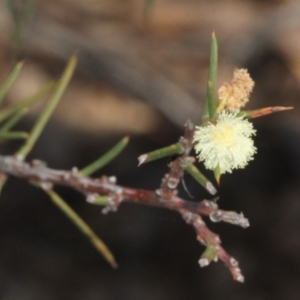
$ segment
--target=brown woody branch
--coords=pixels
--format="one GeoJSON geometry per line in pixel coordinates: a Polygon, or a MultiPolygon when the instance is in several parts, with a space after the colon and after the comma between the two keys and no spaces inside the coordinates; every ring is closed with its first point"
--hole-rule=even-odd
{"type": "Polygon", "coordinates": [[[217,222],[224,221],[245,228],[249,226],[248,220],[241,214],[234,212],[221,210],[215,201],[204,200],[198,203],[187,201],[176,196],[178,192],[177,187],[179,182],[184,173],[184,166],[195,159],[189,156],[192,146],[194,126],[191,122],[187,122],[185,126],[185,134],[179,141],[185,150],[183,154],[179,156],[170,163],[170,171],[163,179],[160,189],[153,191],[124,187],[116,184],[116,178],[103,176],[100,178],[83,177],[75,166],[72,170],[56,170],[48,168],[45,163],[39,160],[34,160],[30,163],[25,162],[13,156],[0,156],[0,171],[3,176],[11,175],[22,178],[39,185],[42,189],[49,190],[58,185],[72,187],[85,195],[88,202],[93,202],[99,194],[108,196],[108,204],[103,210],[103,214],[112,211],[116,211],[121,202],[131,202],[165,208],[177,211],[180,213],[185,221],[193,226],[196,232],[198,241],[210,250],[213,249],[213,257],[206,255],[207,249],[201,257],[199,261],[200,266],[203,267],[209,264],[211,260],[221,259],[229,269],[232,274],[234,279],[243,282],[244,278],[241,273],[236,260],[232,257],[222,248],[219,236],[209,230],[203,220],[201,216],[208,216],[212,222],[217,222]]]}
{"type": "Polygon", "coordinates": [[[109,177],[103,176],[99,178],[82,177],[75,167],[70,170],[55,170],[47,167],[45,163],[39,160],[34,160],[30,163],[25,162],[18,159],[13,156],[0,156],[0,173],[19,177],[35,183],[39,183],[44,190],[51,189],[56,185],[72,187],[87,196],[88,202],[92,202],[97,194],[110,196],[110,202],[106,208],[106,213],[110,210],[116,210],[116,201],[112,199],[118,195],[122,202],[130,202],[165,208],[178,211],[184,209],[193,213],[211,217],[211,221],[218,222],[222,221],[248,228],[248,220],[244,218],[242,214],[238,214],[234,212],[221,210],[215,202],[204,200],[198,203],[184,200],[174,195],[172,201],[167,201],[168,199],[159,196],[159,191],[152,191],[125,187],[117,185],[115,181],[115,177],[109,177]]]}

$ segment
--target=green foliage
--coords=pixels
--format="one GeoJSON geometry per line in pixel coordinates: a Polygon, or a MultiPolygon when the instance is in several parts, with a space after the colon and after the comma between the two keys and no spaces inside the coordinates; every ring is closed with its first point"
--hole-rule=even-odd
{"type": "Polygon", "coordinates": [[[129,137],[127,136],[120,141],[112,148],[98,159],[80,171],[80,174],[84,176],[88,176],[99,170],[115,158],[127,145],[129,141],[129,137]]]}
{"type": "MultiPolygon", "coordinates": [[[[5,106],[0,109],[0,141],[15,139],[24,139],[24,143],[15,154],[19,160],[24,160],[30,152],[43,131],[64,93],[71,79],[77,64],[77,55],[72,55],[61,77],[58,81],[50,81],[35,94],[23,100],[16,104],[5,106]],[[13,131],[12,129],[28,112],[31,106],[50,92],[52,93],[49,98],[45,107],[40,114],[30,133],[19,131],[13,131]]],[[[31,182],[36,186],[40,188],[49,196],[51,200],[73,223],[89,240],[91,243],[113,267],[118,267],[112,253],[100,238],[96,234],[81,218],[50,186],[46,188],[42,183],[36,182],[31,182]]],[[[87,176],[93,173],[108,163],[118,155],[125,147],[129,141],[129,137],[125,137],[120,142],[104,155],[91,164],[81,170],[81,176],[87,176]]],[[[7,78],[0,88],[0,105],[7,93],[12,86],[23,66],[23,62],[19,62],[8,75],[7,78]]],[[[7,178],[5,174],[0,174],[0,193],[6,182],[7,178]]],[[[95,204],[107,203],[107,197],[103,201],[103,197],[96,197],[95,204]]]]}
{"type": "Polygon", "coordinates": [[[18,158],[23,159],[27,156],[32,149],[37,140],[42,132],[53,113],[66,88],[68,85],[73,74],[77,63],[77,56],[73,55],[70,59],[53,93],[44,110],[43,110],[31,131],[29,137],[21,148],[17,152],[16,154],[18,158]]]}
{"type": "Polygon", "coordinates": [[[205,104],[202,116],[202,123],[204,124],[209,121],[214,121],[216,117],[217,103],[216,85],[217,79],[218,57],[218,49],[217,40],[215,35],[213,32],[211,40],[210,59],[209,74],[207,88],[207,93],[206,97],[205,104]]]}
{"type": "Polygon", "coordinates": [[[15,47],[19,53],[21,52],[28,32],[32,19],[34,15],[37,0],[25,0],[21,1],[15,0],[6,0],[6,4],[12,20],[14,25],[13,33],[12,38],[15,47]]]}

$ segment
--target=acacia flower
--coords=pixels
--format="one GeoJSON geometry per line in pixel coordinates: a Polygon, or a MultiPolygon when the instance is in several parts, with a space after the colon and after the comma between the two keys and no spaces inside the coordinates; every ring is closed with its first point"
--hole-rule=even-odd
{"type": "Polygon", "coordinates": [[[230,111],[234,111],[238,110],[246,104],[249,100],[250,93],[252,92],[254,86],[254,82],[251,78],[246,69],[235,69],[234,72],[233,77],[230,84],[226,83],[222,85],[218,91],[218,95],[219,101],[224,103],[225,107],[230,111]]]}
{"type": "Polygon", "coordinates": [[[204,164],[207,169],[214,170],[219,165],[221,175],[226,172],[231,173],[233,169],[239,168],[243,168],[247,165],[248,161],[252,160],[253,156],[256,152],[256,148],[251,137],[255,135],[256,131],[248,120],[243,117],[238,117],[236,112],[232,113],[225,110],[222,110],[218,116],[216,124],[210,123],[205,126],[199,127],[197,126],[194,135],[195,150],[200,161],[204,161],[204,164]]]}

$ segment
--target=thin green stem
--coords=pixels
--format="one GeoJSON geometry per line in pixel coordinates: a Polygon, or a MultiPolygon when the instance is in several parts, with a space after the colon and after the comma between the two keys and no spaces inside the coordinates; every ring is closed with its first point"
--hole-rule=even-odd
{"type": "Polygon", "coordinates": [[[208,245],[205,250],[201,256],[200,261],[205,259],[208,261],[204,264],[209,264],[211,262],[215,259],[217,255],[217,251],[216,246],[210,245],[208,245]]]}
{"type": "Polygon", "coordinates": [[[4,132],[0,132],[0,140],[7,139],[27,139],[29,136],[30,135],[26,132],[20,132],[22,131],[18,132],[19,131],[11,132],[6,131],[4,132]]]}
{"type": "Polygon", "coordinates": [[[207,92],[205,104],[204,109],[202,116],[202,123],[205,124],[208,120],[210,121],[214,121],[216,117],[217,102],[216,85],[217,78],[218,58],[218,49],[217,40],[215,35],[213,32],[211,40],[210,57],[209,77],[208,79],[207,92]]]}
{"type": "Polygon", "coordinates": [[[139,165],[152,161],[163,158],[164,157],[171,156],[175,154],[181,154],[184,152],[184,148],[182,144],[178,142],[179,143],[173,144],[168,146],[142,155],[138,157],[139,163],[139,165]]]}
{"type": "Polygon", "coordinates": [[[101,168],[107,164],[111,161],[125,148],[129,141],[129,137],[127,136],[120,141],[112,148],[106,153],[98,159],[92,163],[81,170],[80,173],[84,176],[88,176],[101,168]]]}
{"type": "Polygon", "coordinates": [[[23,108],[18,111],[2,126],[1,126],[0,130],[0,134],[9,130],[14,126],[25,116],[29,109],[27,108],[23,108]]]}
{"type": "Polygon", "coordinates": [[[0,89],[0,104],[1,104],[5,96],[12,85],[17,77],[22,68],[24,64],[24,63],[22,60],[15,65],[10,73],[3,84],[0,89]]]}
{"type": "Polygon", "coordinates": [[[15,114],[16,112],[25,107],[29,107],[30,106],[39,100],[43,96],[53,89],[53,88],[56,84],[56,81],[51,81],[45,85],[41,90],[34,95],[29,97],[24,100],[20,102],[5,108],[1,109],[0,114],[0,122],[5,120],[15,114]]]}
{"type": "Polygon", "coordinates": [[[109,204],[109,197],[107,196],[98,196],[91,202],[90,202],[91,204],[96,205],[105,206],[109,204]]]}
{"type": "Polygon", "coordinates": [[[30,132],[30,136],[22,147],[16,153],[18,158],[23,159],[27,156],[32,149],[37,140],[41,134],[52,114],[63,94],[74,72],[77,62],[77,55],[72,55],[65,69],[54,93],[48,102],[45,108],[41,114],[30,132]]]}
{"type": "Polygon", "coordinates": [[[216,180],[219,186],[220,184],[221,174],[221,170],[219,164],[218,164],[216,168],[214,170],[214,175],[216,180]]]}
{"type": "Polygon", "coordinates": [[[201,185],[212,195],[214,195],[218,192],[217,191],[213,185],[200,171],[196,166],[191,163],[187,163],[184,167],[185,170],[201,185]]]}
{"type": "Polygon", "coordinates": [[[89,239],[91,243],[114,268],[117,268],[117,264],[113,255],[105,244],[96,234],[85,222],[59,195],[53,190],[44,190],[49,196],[53,203],[63,212],[80,231],[89,239]]]}
{"type": "Polygon", "coordinates": [[[25,39],[33,17],[36,5],[37,0],[30,0],[22,1],[18,3],[18,1],[8,0],[7,1],[7,7],[11,15],[11,17],[14,22],[13,38],[17,48],[20,51],[24,44],[25,39]]]}

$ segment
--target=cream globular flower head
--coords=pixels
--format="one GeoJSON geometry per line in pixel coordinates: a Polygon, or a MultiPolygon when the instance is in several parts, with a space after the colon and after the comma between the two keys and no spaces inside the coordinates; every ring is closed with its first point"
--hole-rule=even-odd
{"type": "Polygon", "coordinates": [[[235,69],[232,79],[230,84],[226,83],[222,85],[218,91],[218,97],[220,102],[224,102],[224,106],[230,111],[237,111],[246,104],[249,100],[250,93],[252,92],[254,86],[254,82],[251,78],[246,69],[235,69]]]}
{"type": "Polygon", "coordinates": [[[256,152],[256,148],[253,143],[252,136],[255,135],[256,131],[248,120],[243,117],[237,116],[237,112],[230,112],[226,110],[222,110],[218,116],[215,124],[209,123],[205,126],[197,127],[194,136],[195,150],[198,155],[199,160],[203,161],[207,169],[213,170],[219,165],[221,175],[222,174],[227,172],[231,173],[233,169],[244,168],[249,161],[253,159],[253,156],[256,152]]]}

